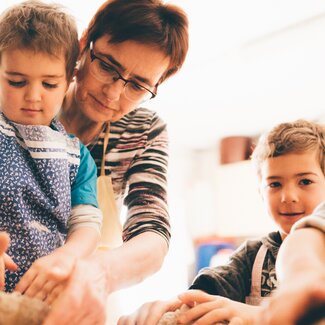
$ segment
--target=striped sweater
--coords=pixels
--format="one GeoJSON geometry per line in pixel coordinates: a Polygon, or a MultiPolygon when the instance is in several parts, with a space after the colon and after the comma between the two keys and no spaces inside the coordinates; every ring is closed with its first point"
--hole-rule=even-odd
{"type": "MultiPolygon", "coordinates": [[[[143,232],[150,231],[157,233],[165,238],[168,244],[170,237],[170,229],[166,190],[167,184],[168,142],[166,125],[156,113],[144,108],[138,108],[125,116],[117,122],[111,123],[110,128],[109,143],[106,151],[105,162],[105,174],[112,177],[113,188],[118,209],[120,210],[123,202],[127,208],[126,221],[123,228],[123,240],[126,241],[143,232]]],[[[98,175],[100,174],[100,170],[105,130],[103,130],[99,137],[89,144],[88,148],[98,167],[98,175]]]]}

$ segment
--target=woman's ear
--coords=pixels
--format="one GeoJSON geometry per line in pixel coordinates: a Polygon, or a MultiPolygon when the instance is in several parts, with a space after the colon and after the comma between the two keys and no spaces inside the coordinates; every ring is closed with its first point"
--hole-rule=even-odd
{"type": "Polygon", "coordinates": [[[69,80],[67,80],[66,92],[67,92],[72,81],[73,82],[74,82],[76,78],[76,75],[78,71],[77,67],[77,65],[75,69],[74,69],[72,74],[69,80]]]}
{"type": "Polygon", "coordinates": [[[87,59],[87,56],[84,52],[84,54],[80,56],[79,60],[77,61],[76,66],[74,70],[73,76],[73,80],[79,80],[79,81],[83,79],[86,73],[85,70],[86,63],[87,59]]]}
{"type": "Polygon", "coordinates": [[[80,61],[77,61],[76,66],[73,71],[72,78],[71,76],[71,81],[74,81],[75,80],[79,69],[80,61]]]}

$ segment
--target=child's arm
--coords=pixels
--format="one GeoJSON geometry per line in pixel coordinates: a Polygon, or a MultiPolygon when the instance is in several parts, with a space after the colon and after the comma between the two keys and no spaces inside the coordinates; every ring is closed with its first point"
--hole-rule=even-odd
{"type": "Polygon", "coordinates": [[[200,324],[207,325],[223,323],[236,324],[254,324],[259,314],[260,306],[252,306],[223,297],[214,295],[210,295],[200,290],[189,290],[177,297],[185,304],[191,307],[190,309],[182,313],[178,318],[178,324],[189,324],[195,321],[200,321],[200,324]]]}
{"type": "Polygon", "coordinates": [[[102,219],[102,213],[98,207],[97,196],[97,167],[88,150],[85,146],[80,143],[80,165],[77,174],[71,187],[71,203],[72,207],[71,214],[68,221],[68,234],[66,242],[64,246],[58,248],[47,256],[40,258],[33,263],[30,269],[26,272],[17,285],[15,290],[32,297],[36,297],[51,302],[58,293],[64,280],[68,278],[72,272],[76,260],[81,257],[85,257],[94,251],[100,239],[100,230],[102,219]]]}
{"type": "Polygon", "coordinates": [[[70,275],[77,259],[88,256],[94,251],[98,244],[100,237],[101,213],[99,209],[91,206],[78,206],[72,209],[72,213],[68,223],[69,225],[69,233],[65,244],[55,250],[50,254],[35,261],[30,268],[24,275],[16,286],[15,290],[27,295],[27,296],[34,297],[44,300],[49,299],[50,294],[54,290],[58,291],[59,284],[70,275]]]}
{"type": "Polygon", "coordinates": [[[258,317],[261,307],[247,305],[243,303],[237,302],[224,297],[211,295],[199,290],[189,290],[181,294],[177,298],[166,301],[157,301],[146,303],[131,315],[122,316],[119,320],[118,325],[145,325],[150,324],[154,325],[161,324],[169,324],[167,315],[164,313],[177,312],[173,314],[177,317],[177,324],[191,324],[196,321],[199,321],[201,325],[223,324],[223,323],[247,325],[255,324],[256,318],[258,317]],[[189,309],[180,306],[189,305],[189,309]]]}
{"type": "Polygon", "coordinates": [[[3,232],[0,232],[0,290],[3,290],[5,285],[5,270],[6,268],[14,272],[17,268],[17,266],[9,256],[5,253],[9,247],[10,239],[7,233],[3,232]]]}

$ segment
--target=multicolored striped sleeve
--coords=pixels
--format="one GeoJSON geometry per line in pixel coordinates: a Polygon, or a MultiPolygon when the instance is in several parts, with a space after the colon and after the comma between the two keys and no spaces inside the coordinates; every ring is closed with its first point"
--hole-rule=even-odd
{"type": "MultiPolygon", "coordinates": [[[[168,244],[170,239],[170,227],[167,203],[167,177],[168,155],[168,140],[166,124],[154,113],[149,121],[146,122],[147,127],[144,146],[137,153],[134,157],[129,167],[125,176],[128,184],[128,192],[123,203],[128,207],[127,219],[124,226],[123,237],[125,241],[130,239],[144,232],[151,231],[163,236],[168,244]]],[[[144,139],[142,133],[142,140],[144,139]]]]}

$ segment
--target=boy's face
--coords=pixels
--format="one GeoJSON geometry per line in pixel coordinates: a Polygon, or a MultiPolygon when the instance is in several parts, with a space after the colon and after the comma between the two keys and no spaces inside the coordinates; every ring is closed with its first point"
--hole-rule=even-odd
{"type": "Polygon", "coordinates": [[[291,153],[281,156],[267,159],[262,165],[261,174],[261,193],[269,213],[280,229],[283,238],[289,233],[293,224],[300,219],[311,214],[318,204],[325,200],[325,178],[320,166],[317,155],[317,151],[309,151],[301,154],[295,153],[291,153]]]}
{"type": "Polygon", "coordinates": [[[49,125],[60,109],[68,86],[66,75],[65,60],[63,53],[59,58],[43,53],[37,53],[31,50],[25,49],[14,49],[12,50],[6,50],[1,53],[0,72],[0,108],[7,118],[19,124],[34,125],[49,125]]]}

